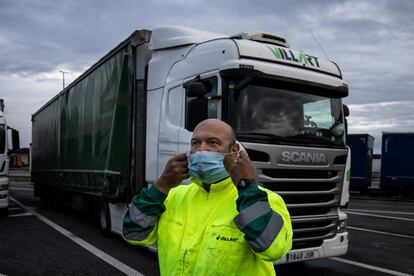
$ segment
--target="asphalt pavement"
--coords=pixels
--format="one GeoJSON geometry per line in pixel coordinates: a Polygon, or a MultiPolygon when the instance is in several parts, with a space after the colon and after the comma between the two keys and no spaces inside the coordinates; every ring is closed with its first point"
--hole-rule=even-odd
{"type": "MultiPolygon", "coordinates": [[[[56,210],[45,207],[41,200],[33,197],[33,185],[29,182],[12,182],[10,185],[12,201],[7,214],[0,217],[0,275],[149,275],[159,275],[157,255],[144,248],[128,244],[118,236],[103,237],[88,214],[64,208],[56,210]]],[[[375,200],[365,199],[352,199],[347,209],[348,217],[349,249],[347,254],[336,258],[312,260],[307,262],[279,265],[275,267],[278,275],[414,275],[414,202],[407,201],[401,202],[397,201],[375,200]]]]}

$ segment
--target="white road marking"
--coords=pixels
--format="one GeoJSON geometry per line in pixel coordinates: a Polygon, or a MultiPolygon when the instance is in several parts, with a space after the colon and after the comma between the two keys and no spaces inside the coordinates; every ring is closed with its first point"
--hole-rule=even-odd
{"type": "Polygon", "coordinates": [[[35,189],[31,188],[27,188],[15,187],[10,187],[10,190],[25,190],[32,191],[35,189]]]}
{"type": "Polygon", "coordinates": [[[414,215],[414,212],[403,212],[387,211],[372,210],[366,209],[347,209],[343,211],[354,211],[365,212],[382,213],[397,214],[406,215],[414,215]]]}
{"type": "Polygon", "coordinates": [[[412,276],[412,274],[409,274],[392,270],[384,268],[371,265],[358,262],[345,259],[336,257],[332,257],[329,259],[344,263],[360,267],[377,271],[388,274],[392,275],[401,276],[412,276]]]}
{"type": "Polygon", "coordinates": [[[406,238],[410,239],[414,239],[414,236],[405,235],[396,233],[380,231],[376,230],[361,228],[349,226],[347,226],[348,229],[362,231],[375,233],[380,234],[393,236],[398,237],[406,238]]]}
{"type": "Polygon", "coordinates": [[[410,221],[414,221],[414,219],[411,219],[399,217],[386,216],[371,214],[364,213],[358,212],[353,212],[345,211],[345,213],[349,214],[353,214],[357,215],[373,217],[384,218],[399,220],[410,221]]]}
{"type": "Polygon", "coordinates": [[[14,198],[10,197],[10,200],[22,208],[31,213],[39,219],[77,244],[109,264],[114,267],[126,274],[129,275],[144,276],[140,273],[127,265],[116,259],[99,249],[87,242],[50,220],[38,213],[32,208],[27,207],[14,198]]]}
{"type": "Polygon", "coordinates": [[[31,216],[35,215],[32,213],[27,212],[23,213],[10,215],[7,216],[9,217],[18,217],[27,216],[31,216]]]}

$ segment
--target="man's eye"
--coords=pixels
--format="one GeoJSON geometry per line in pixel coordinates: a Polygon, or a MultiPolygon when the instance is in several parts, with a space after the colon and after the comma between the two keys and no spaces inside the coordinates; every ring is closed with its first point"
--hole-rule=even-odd
{"type": "Polygon", "coordinates": [[[210,144],[218,144],[217,141],[209,141],[210,144]]]}

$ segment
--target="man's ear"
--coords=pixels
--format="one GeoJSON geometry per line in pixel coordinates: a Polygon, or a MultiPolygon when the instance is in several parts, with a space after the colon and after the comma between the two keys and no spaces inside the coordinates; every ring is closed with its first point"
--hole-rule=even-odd
{"type": "Polygon", "coordinates": [[[239,152],[240,150],[240,145],[236,140],[236,142],[232,147],[231,151],[234,152],[239,152]]]}
{"type": "Polygon", "coordinates": [[[236,143],[234,144],[238,145],[238,150],[236,151],[245,151],[245,149],[243,145],[238,141],[236,139],[236,143]]]}
{"type": "Polygon", "coordinates": [[[232,153],[231,157],[233,161],[233,162],[237,162],[238,158],[239,160],[240,155],[240,151],[245,149],[243,147],[237,140],[236,142],[232,147],[231,151],[233,154],[232,153]]]}

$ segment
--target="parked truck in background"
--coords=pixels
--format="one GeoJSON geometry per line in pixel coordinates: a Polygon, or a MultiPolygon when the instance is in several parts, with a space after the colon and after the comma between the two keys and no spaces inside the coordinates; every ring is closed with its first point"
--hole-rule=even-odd
{"type": "Polygon", "coordinates": [[[351,169],[350,186],[350,190],[366,192],[371,185],[372,171],[373,148],[374,146],[374,137],[368,134],[347,134],[347,144],[350,148],[352,154],[351,161],[351,169]]]}
{"type": "Polygon", "coordinates": [[[263,186],[280,194],[287,204],[293,223],[293,249],[277,263],[294,262],[345,254],[348,246],[348,235],[346,229],[346,214],[341,210],[349,201],[350,155],[345,140],[345,116],[341,98],[348,96],[348,88],[337,65],[333,62],[291,49],[285,39],[271,34],[258,33],[252,34],[242,33],[231,36],[210,33],[174,26],[167,26],[149,30],[138,30],[122,42],[32,116],[32,178],[35,194],[49,202],[63,203],[76,208],[95,208],[101,231],[122,232],[122,220],[132,196],[155,181],[162,172],[167,161],[176,154],[189,151],[192,132],[196,124],[205,118],[218,118],[228,123],[234,128],[238,140],[243,144],[257,169],[258,180],[263,186]]]}
{"type": "Polygon", "coordinates": [[[383,132],[382,139],[381,169],[380,184],[381,191],[382,190],[405,192],[409,192],[414,196],[414,163],[413,159],[414,153],[414,132],[383,132]]]}
{"type": "Polygon", "coordinates": [[[17,150],[19,147],[19,136],[18,132],[14,129],[10,128],[7,124],[6,119],[4,113],[4,103],[3,99],[0,99],[0,213],[5,213],[9,205],[9,153],[9,137],[11,137],[13,146],[12,150],[17,150]],[[11,135],[8,134],[11,132],[11,135]]]}

